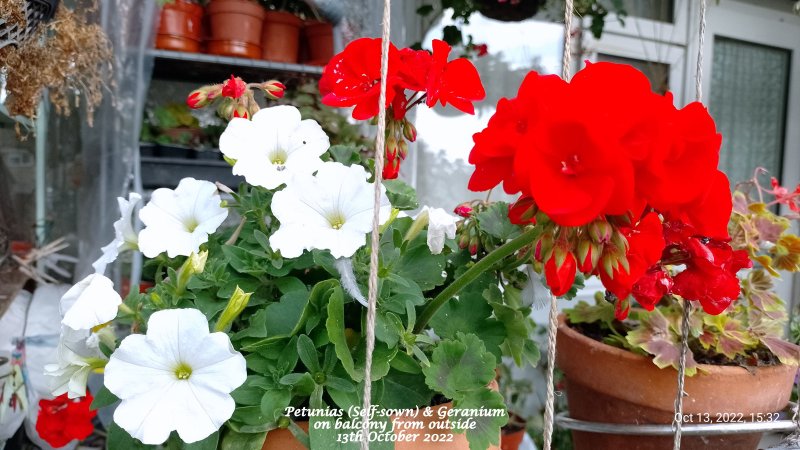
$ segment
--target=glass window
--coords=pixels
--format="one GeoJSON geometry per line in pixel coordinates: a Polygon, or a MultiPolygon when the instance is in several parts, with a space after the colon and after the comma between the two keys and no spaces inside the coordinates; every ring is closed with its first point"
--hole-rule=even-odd
{"type": "Polygon", "coordinates": [[[597,61],[602,61],[625,64],[632,66],[645,74],[651,82],[651,87],[653,91],[662,94],[669,90],[669,77],[670,65],[665,63],[661,63],[631,58],[622,57],[606,54],[598,53],[597,57],[597,61]]]}
{"type": "Polygon", "coordinates": [[[674,0],[623,0],[623,7],[629,16],[664,22],[673,22],[674,12],[674,0]]]}
{"type": "Polygon", "coordinates": [[[732,184],[748,179],[752,176],[754,169],[759,166],[766,168],[772,175],[780,178],[783,155],[791,52],[785,49],[766,46],[738,40],[716,36],[714,42],[709,109],[723,138],[722,149],[720,155],[720,167],[729,177],[732,184]]]}

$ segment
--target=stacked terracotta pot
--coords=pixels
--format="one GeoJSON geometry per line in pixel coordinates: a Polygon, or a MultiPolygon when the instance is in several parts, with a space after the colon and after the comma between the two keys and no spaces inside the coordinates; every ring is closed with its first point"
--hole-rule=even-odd
{"type": "Polygon", "coordinates": [[[326,64],[333,55],[333,32],[331,23],[314,20],[304,21],[296,15],[283,11],[266,10],[255,0],[211,0],[205,10],[207,37],[203,33],[204,10],[195,0],[174,0],[163,7],[157,35],[156,47],[161,49],[192,52],[205,51],[210,54],[258,59],[287,63],[326,64]]]}

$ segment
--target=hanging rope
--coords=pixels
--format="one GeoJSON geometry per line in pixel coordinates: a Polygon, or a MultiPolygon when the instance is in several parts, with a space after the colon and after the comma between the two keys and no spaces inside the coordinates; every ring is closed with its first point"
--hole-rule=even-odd
{"type": "MultiPolygon", "coordinates": [[[[689,300],[683,300],[683,317],[681,335],[681,346],[676,397],[675,401],[673,422],[672,426],[674,431],[673,450],[680,450],[683,418],[683,397],[686,395],[684,391],[685,383],[685,374],[686,356],[688,349],[688,343],[690,320],[690,315],[692,306],[689,300]]],[[[702,101],[702,90],[704,42],[706,23],[706,0],[700,0],[699,13],[698,49],[695,80],[695,100],[699,102],[702,101]]]]}
{"type": "MultiPolygon", "coordinates": [[[[548,329],[547,366],[546,382],[547,388],[543,432],[543,450],[551,450],[554,419],[554,408],[555,398],[554,375],[558,321],[557,322],[558,312],[557,300],[551,293],[548,329]]],[[[564,27],[564,44],[562,60],[562,79],[566,81],[570,79],[572,60],[572,21],[574,14],[573,0],[566,0],[565,4],[564,27]]]]}
{"type": "Polygon", "coordinates": [[[368,290],[368,295],[365,373],[364,377],[362,431],[361,450],[369,450],[369,434],[370,428],[367,413],[371,408],[371,374],[375,337],[376,303],[377,295],[380,212],[382,192],[382,173],[384,165],[384,151],[386,128],[386,91],[388,68],[388,59],[390,39],[390,8],[391,0],[384,0],[382,31],[381,73],[379,103],[378,127],[376,140],[375,157],[374,196],[369,279],[368,290]]]}

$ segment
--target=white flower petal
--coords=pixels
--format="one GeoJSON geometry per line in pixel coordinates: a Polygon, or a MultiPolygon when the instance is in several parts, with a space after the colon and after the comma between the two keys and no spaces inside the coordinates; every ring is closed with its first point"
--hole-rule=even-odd
{"type": "Polygon", "coordinates": [[[102,248],[103,255],[92,264],[97,273],[104,274],[107,265],[115,261],[121,251],[128,250],[133,250],[138,248],[138,236],[133,227],[132,216],[136,206],[141,200],[141,195],[131,191],[127,200],[121,196],[117,198],[121,218],[114,222],[115,238],[107,245],[102,248]]]}
{"type": "Polygon", "coordinates": [[[284,105],[263,109],[256,113],[251,121],[233,119],[220,138],[220,149],[227,156],[236,160],[232,170],[234,174],[244,176],[248,183],[270,189],[274,189],[289,182],[295,174],[312,174],[322,163],[320,157],[329,147],[329,139],[318,123],[312,120],[301,120],[300,112],[295,107],[284,105]]]}
{"type": "Polygon", "coordinates": [[[111,357],[105,369],[105,386],[122,400],[114,415],[115,422],[132,435],[146,444],[161,444],[175,430],[184,442],[189,443],[200,441],[219,429],[233,414],[235,403],[229,393],[245,382],[246,366],[243,356],[234,350],[227,335],[223,333],[209,333],[207,319],[198,309],[177,309],[154,312],[149,318],[147,335],[132,335],[125,338],[111,357]]]}
{"type": "Polygon", "coordinates": [[[446,239],[454,239],[456,235],[457,224],[458,218],[451,215],[441,208],[432,208],[425,206],[420,214],[427,213],[428,217],[427,245],[433,254],[440,254],[443,250],[446,239]]]}
{"type": "MultiPolygon", "coordinates": [[[[340,163],[328,162],[322,164],[314,177],[306,174],[294,176],[285,189],[274,194],[271,207],[273,213],[280,223],[280,228],[270,238],[270,245],[287,257],[298,257],[304,249],[327,249],[337,258],[351,256],[366,243],[365,236],[372,228],[374,185],[367,181],[369,175],[362,166],[346,166],[340,163]]],[[[391,207],[382,186],[380,217],[382,224],[389,216],[391,207]]]]}
{"type": "Polygon", "coordinates": [[[154,191],[150,201],[139,213],[141,220],[146,226],[139,235],[139,248],[145,256],[152,258],[165,251],[170,258],[181,255],[186,256],[199,251],[199,246],[208,241],[208,235],[214,232],[224,221],[228,213],[227,209],[220,206],[221,198],[216,192],[216,186],[211,182],[189,178],[183,178],[175,190],[163,188],[154,191]]]}
{"type": "Polygon", "coordinates": [[[68,290],[61,298],[60,305],[62,316],[62,324],[75,330],[87,330],[98,325],[111,321],[116,317],[118,308],[122,301],[120,295],[114,290],[112,281],[101,274],[91,274],[68,290]]]}

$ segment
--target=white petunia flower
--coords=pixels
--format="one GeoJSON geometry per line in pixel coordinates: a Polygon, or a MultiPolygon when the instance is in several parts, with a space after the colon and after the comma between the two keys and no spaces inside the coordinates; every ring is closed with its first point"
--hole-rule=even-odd
{"type": "Polygon", "coordinates": [[[210,333],[206,317],[197,309],[174,309],[155,312],[149,319],[146,335],[130,335],[123,340],[105,367],[105,386],[122,401],[114,413],[114,421],[131,435],[146,444],[155,445],[164,442],[173,430],[177,432],[182,441],[189,443],[200,441],[218,430],[233,414],[235,402],[229,393],[243,384],[247,376],[245,358],[234,350],[227,335],[221,332],[210,333]]]}
{"type": "MultiPolygon", "coordinates": [[[[322,165],[315,176],[303,174],[295,176],[285,189],[274,194],[271,207],[273,213],[280,223],[280,227],[270,238],[270,245],[285,257],[291,258],[300,256],[304,250],[329,249],[334,258],[350,257],[366,243],[365,236],[372,228],[374,193],[374,184],[367,182],[369,175],[363,167],[355,165],[349,167],[339,163],[327,162],[322,165]]],[[[382,224],[389,218],[391,207],[382,186],[384,192],[381,197],[380,220],[382,224]]]]}
{"type": "Polygon", "coordinates": [[[99,347],[99,341],[105,341],[109,347],[113,347],[114,336],[109,327],[104,327],[96,333],[89,330],[76,331],[63,326],[58,347],[58,363],[45,365],[45,375],[52,377],[50,381],[51,394],[57,397],[67,392],[69,399],[82,397],[86,395],[86,388],[88,377],[94,368],[102,367],[106,359],[99,347]]]}
{"type": "Polygon", "coordinates": [[[214,184],[208,181],[183,178],[175,190],[161,188],[154,191],[150,201],[139,212],[140,218],[146,227],[139,233],[139,248],[146,257],[153,258],[165,251],[170,258],[180,255],[185,256],[199,252],[200,245],[208,241],[208,235],[216,231],[228,215],[228,211],[221,206],[221,199],[214,184]]]}
{"type": "Polygon", "coordinates": [[[119,305],[123,302],[120,296],[114,289],[113,282],[103,275],[96,273],[86,277],[71,288],[63,295],[60,301],[60,309],[62,317],[62,324],[76,331],[87,330],[110,321],[116,317],[119,305]]]}
{"type": "Polygon", "coordinates": [[[236,161],[233,167],[233,174],[244,176],[248,183],[272,189],[288,182],[294,174],[312,174],[322,163],[320,157],[329,147],[329,138],[316,121],[308,119],[302,121],[300,111],[292,106],[283,105],[262,109],[252,116],[252,120],[237,118],[231,120],[219,141],[220,150],[227,157],[236,161]]]}
{"type": "Polygon", "coordinates": [[[456,224],[459,219],[448,213],[443,208],[433,208],[425,206],[419,214],[418,219],[427,214],[428,221],[427,244],[432,254],[440,254],[443,250],[446,239],[454,239],[456,235],[456,224]]]}
{"type": "Polygon", "coordinates": [[[127,200],[122,197],[117,198],[121,217],[113,224],[115,232],[115,238],[107,245],[101,248],[103,255],[92,264],[97,273],[104,274],[107,265],[115,261],[120,252],[127,250],[138,250],[138,235],[133,227],[132,220],[132,215],[135,208],[142,198],[138,193],[131,192],[127,200]]]}

